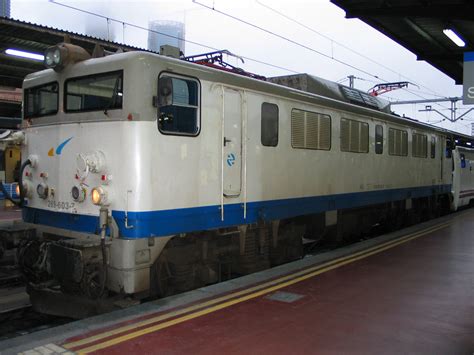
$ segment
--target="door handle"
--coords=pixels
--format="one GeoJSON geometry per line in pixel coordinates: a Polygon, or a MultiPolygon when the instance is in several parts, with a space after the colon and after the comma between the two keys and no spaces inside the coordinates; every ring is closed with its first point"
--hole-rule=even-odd
{"type": "Polygon", "coordinates": [[[226,139],[228,138],[224,137],[224,143],[223,141],[224,145],[225,148],[226,144],[232,142],[232,140],[230,139],[226,139]]]}

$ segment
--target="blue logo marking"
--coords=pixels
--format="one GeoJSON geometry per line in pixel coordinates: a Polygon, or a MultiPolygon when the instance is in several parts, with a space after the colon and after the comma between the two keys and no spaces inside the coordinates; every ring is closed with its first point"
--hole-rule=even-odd
{"type": "Polygon", "coordinates": [[[236,160],[235,156],[232,152],[231,154],[228,154],[227,159],[227,163],[229,167],[233,166],[235,164],[235,160],[236,160]]]}
{"type": "Polygon", "coordinates": [[[60,155],[62,151],[65,146],[73,137],[70,137],[70,138],[66,140],[59,145],[56,150],[56,155],[60,155]]]}

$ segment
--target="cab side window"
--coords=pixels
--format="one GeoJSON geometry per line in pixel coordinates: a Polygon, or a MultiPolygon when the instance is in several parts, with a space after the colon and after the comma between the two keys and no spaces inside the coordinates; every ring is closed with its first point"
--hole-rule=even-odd
{"type": "Polygon", "coordinates": [[[163,134],[184,135],[195,136],[199,134],[200,128],[200,112],[199,108],[200,98],[200,83],[196,79],[166,74],[160,76],[158,83],[158,95],[155,101],[158,111],[158,128],[163,134]]]}

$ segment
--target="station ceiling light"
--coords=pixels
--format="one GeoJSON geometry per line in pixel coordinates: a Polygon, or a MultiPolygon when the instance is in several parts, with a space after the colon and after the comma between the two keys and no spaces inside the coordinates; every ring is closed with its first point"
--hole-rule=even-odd
{"type": "Polygon", "coordinates": [[[465,46],[465,42],[464,41],[456,32],[451,29],[444,29],[443,32],[446,36],[458,46],[460,47],[464,47],[465,46]]]}
{"type": "Polygon", "coordinates": [[[29,59],[35,60],[38,61],[42,61],[44,60],[44,56],[40,54],[23,51],[15,49],[9,48],[10,49],[6,49],[5,52],[8,55],[29,59]]]}

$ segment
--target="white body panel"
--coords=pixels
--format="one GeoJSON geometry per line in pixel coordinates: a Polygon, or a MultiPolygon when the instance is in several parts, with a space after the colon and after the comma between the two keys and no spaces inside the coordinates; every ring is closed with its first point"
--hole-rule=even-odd
{"type": "MultiPolygon", "coordinates": [[[[46,201],[38,197],[34,190],[28,202],[28,207],[39,210],[75,214],[83,216],[98,216],[100,208],[91,203],[89,196],[92,187],[103,186],[109,191],[109,210],[124,213],[168,211],[207,207],[219,214],[219,221],[208,227],[214,228],[228,221],[228,205],[233,207],[232,219],[241,218],[242,223],[256,221],[247,216],[249,204],[295,199],[367,193],[450,185],[451,160],[444,158],[445,136],[443,132],[364,109],[288,89],[233,75],[150,54],[127,53],[79,63],[67,69],[60,75],[51,70],[30,75],[25,81],[24,88],[57,80],[62,89],[67,78],[117,70],[124,70],[123,109],[104,112],[65,113],[63,109],[63,93],[59,98],[59,111],[57,115],[33,120],[31,126],[26,128],[27,143],[23,150],[23,157],[37,155],[38,163],[35,168],[28,168],[29,176],[25,178],[35,187],[43,181],[55,191],[46,201]],[[157,110],[152,104],[159,76],[163,71],[192,76],[200,81],[200,133],[195,137],[161,134],[157,127],[157,110]],[[331,115],[331,150],[294,149],[291,145],[291,112],[294,108],[331,115]],[[340,121],[342,117],[365,122],[369,124],[369,153],[340,152],[340,121]],[[88,192],[85,202],[73,202],[71,188],[81,182],[78,178],[77,155],[100,152],[105,156],[105,167],[98,173],[90,173],[81,181],[88,192]],[[279,136],[276,148],[261,145],[261,107],[263,102],[277,104],[279,111],[279,136]],[[414,131],[436,138],[435,158],[416,158],[411,155],[411,138],[414,131]],[[408,157],[390,156],[388,151],[388,127],[408,130],[408,157]],[[384,127],[384,154],[374,154],[376,123],[384,127]],[[48,156],[48,152],[71,137],[60,155],[48,156]],[[229,78],[236,82],[224,83],[221,79],[229,78]],[[247,83],[245,87],[237,86],[240,81],[247,83]],[[269,90],[254,90],[253,85],[269,90]],[[223,147],[224,138],[231,140],[223,147]]],[[[150,261],[137,265],[130,264],[137,250],[147,249],[145,239],[115,242],[111,255],[109,288],[130,293],[146,290],[150,266],[165,244],[152,248],[150,261]]],[[[129,224],[118,218],[117,222],[121,233],[132,232],[143,227],[132,220],[129,224]]],[[[150,226],[132,238],[149,238],[159,234],[150,226]]],[[[337,209],[328,201],[325,210],[337,209]]],[[[408,191],[401,199],[410,199],[408,191]]],[[[207,223],[198,217],[200,226],[207,223]]]]}

